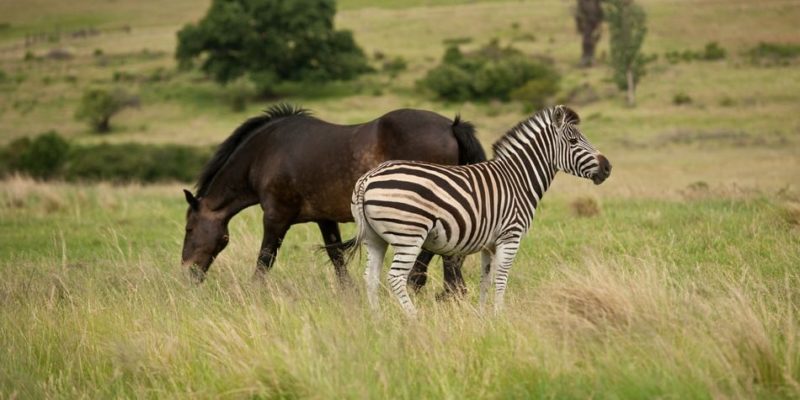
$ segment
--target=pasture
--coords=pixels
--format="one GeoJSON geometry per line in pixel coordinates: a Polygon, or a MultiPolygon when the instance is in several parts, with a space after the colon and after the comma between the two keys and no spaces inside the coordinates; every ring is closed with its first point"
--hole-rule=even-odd
{"type": "MultiPolygon", "coordinates": [[[[773,65],[754,64],[746,53],[760,42],[799,43],[800,4],[784,0],[688,1],[640,0],[650,18],[644,53],[659,54],[639,86],[637,108],[626,108],[605,64],[587,70],[576,68],[580,48],[567,1],[449,1],[377,2],[340,0],[337,25],[351,30],[368,55],[403,56],[409,67],[393,79],[380,71],[352,82],[291,89],[285,100],[301,103],[321,118],[338,123],[360,123],[399,107],[423,108],[474,122],[485,149],[525,115],[519,103],[442,103],[418,91],[413,83],[440,60],[446,39],[471,38],[465,48],[476,48],[494,37],[531,53],[550,56],[563,76],[559,97],[582,116],[581,130],[614,164],[613,176],[600,187],[562,173],[548,192],[512,269],[504,314],[497,317],[477,310],[478,256],[470,256],[463,268],[469,291],[463,302],[437,302],[434,295],[442,286],[440,260],[432,265],[430,282],[414,299],[421,313],[418,321],[408,321],[385,290],[380,316],[369,313],[361,279],[363,256],[349,265],[358,286],[350,292],[339,289],[327,257],[315,249],[321,242],[317,228],[307,223],[291,229],[265,284],[250,282],[261,238],[261,213],[252,207],[231,222],[231,245],[217,258],[204,285],[191,285],[179,266],[186,208],[180,183],[154,185],[42,182],[15,175],[0,182],[0,398],[216,397],[241,398],[797,398],[800,394],[800,115],[800,59],[773,65]],[[698,50],[714,40],[729,52],[725,60],[669,63],[662,56],[669,51],[698,50]],[[594,101],[571,105],[569,92],[586,84],[598,95],[594,101]],[[679,93],[691,97],[689,104],[675,104],[679,93]]],[[[241,122],[266,107],[266,101],[251,101],[243,112],[232,112],[229,99],[245,86],[219,87],[196,72],[174,72],[175,30],[204,14],[206,7],[184,0],[165,3],[90,0],[68,5],[50,0],[0,3],[0,144],[53,129],[77,143],[128,142],[207,145],[219,143],[241,122]],[[141,108],[126,110],[114,119],[115,131],[105,136],[94,135],[72,116],[84,87],[122,85],[141,97],[141,108]],[[60,35],[25,47],[25,36],[60,31],[60,35]],[[79,38],[68,34],[91,26],[101,33],[79,38]],[[70,59],[46,57],[55,47],[69,50],[70,59]]],[[[605,39],[597,53],[608,52],[605,39]]]]}

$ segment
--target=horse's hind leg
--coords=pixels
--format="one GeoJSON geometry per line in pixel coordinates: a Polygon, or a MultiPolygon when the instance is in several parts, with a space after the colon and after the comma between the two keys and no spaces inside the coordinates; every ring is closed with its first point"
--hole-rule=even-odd
{"type": "Polygon", "coordinates": [[[466,286],[461,271],[461,267],[465,258],[464,256],[443,256],[444,286],[444,291],[437,295],[438,299],[443,300],[455,296],[461,296],[466,294],[466,286]]]}
{"type": "Polygon", "coordinates": [[[338,225],[335,221],[324,220],[317,223],[322,235],[325,245],[326,252],[334,266],[335,272],[338,279],[339,283],[343,285],[350,284],[351,282],[346,266],[345,259],[342,249],[342,241],[338,225]]]}
{"type": "Polygon", "coordinates": [[[410,274],[409,275],[409,285],[413,291],[418,291],[427,283],[427,274],[428,266],[432,259],[434,254],[424,249],[417,258],[410,274]]]}

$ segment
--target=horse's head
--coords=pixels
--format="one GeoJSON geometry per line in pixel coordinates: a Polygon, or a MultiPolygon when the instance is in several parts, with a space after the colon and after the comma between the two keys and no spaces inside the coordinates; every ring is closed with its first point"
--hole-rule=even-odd
{"type": "Polygon", "coordinates": [[[188,269],[193,279],[198,282],[202,282],[208,269],[216,256],[227,246],[229,239],[227,224],[228,220],[223,213],[209,209],[202,197],[195,197],[189,190],[183,190],[189,206],[187,214],[186,230],[182,253],[182,265],[188,269]]]}
{"type": "Polygon", "coordinates": [[[596,184],[600,184],[610,176],[612,167],[607,158],[594,148],[578,128],[580,119],[576,112],[565,106],[559,105],[554,108],[551,114],[552,124],[555,129],[555,164],[558,169],[576,176],[590,179],[596,184]]]}

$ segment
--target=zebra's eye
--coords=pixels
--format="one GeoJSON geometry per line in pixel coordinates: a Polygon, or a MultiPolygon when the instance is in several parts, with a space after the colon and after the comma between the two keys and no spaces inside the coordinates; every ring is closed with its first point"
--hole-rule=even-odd
{"type": "Polygon", "coordinates": [[[570,138],[572,139],[569,139],[569,143],[572,145],[576,145],[578,142],[578,140],[574,138],[570,138]]]}

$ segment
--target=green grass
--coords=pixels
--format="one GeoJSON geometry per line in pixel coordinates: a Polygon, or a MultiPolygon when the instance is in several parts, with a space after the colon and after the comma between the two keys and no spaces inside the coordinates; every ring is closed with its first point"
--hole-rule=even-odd
{"type": "MultiPolygon", "coordinates": [[[[14,397],[161,397],[188,394],[199,397],[440,398],[620,397],[797,397],[800,374],[800,324],[797,319],[800,248],[797,222],[783,217],[784,200],[702,193],[671,201],[610,199],[602,202],[599,216],[587,218],[573,216],[567,198],[546,199],[512,270],[506,313],[496,317],[477,310],[477,256],[464,265],[470,293],[462,303],[437,303],[432,297],[442,284],[440,271],[433,269],[431,285],[415,297],[422,314],[418,321],[407,321],[387,291],[382,293],[383,312],[371,316],[360,289],[353,292],[337,289],[332,269],[321,254],[313,251],[318,234],[310,224],[292,229],[276,266],[265,284],[250,283],[260,232],[258,213],[251,209],[233,221],[231,246],[220,256],[204,285],[192,286],[178,268],[183,207],[178,186],[130,187],[51,185],[16,179],[2,182],[2,242],[15,244],[0,251],[4,278],[0,286],[0,348],[5,361],[0,368],[0,393],[14,397]]],[[[360,276],[362,259],[350,266],[352,275],[360,276]]]]}

